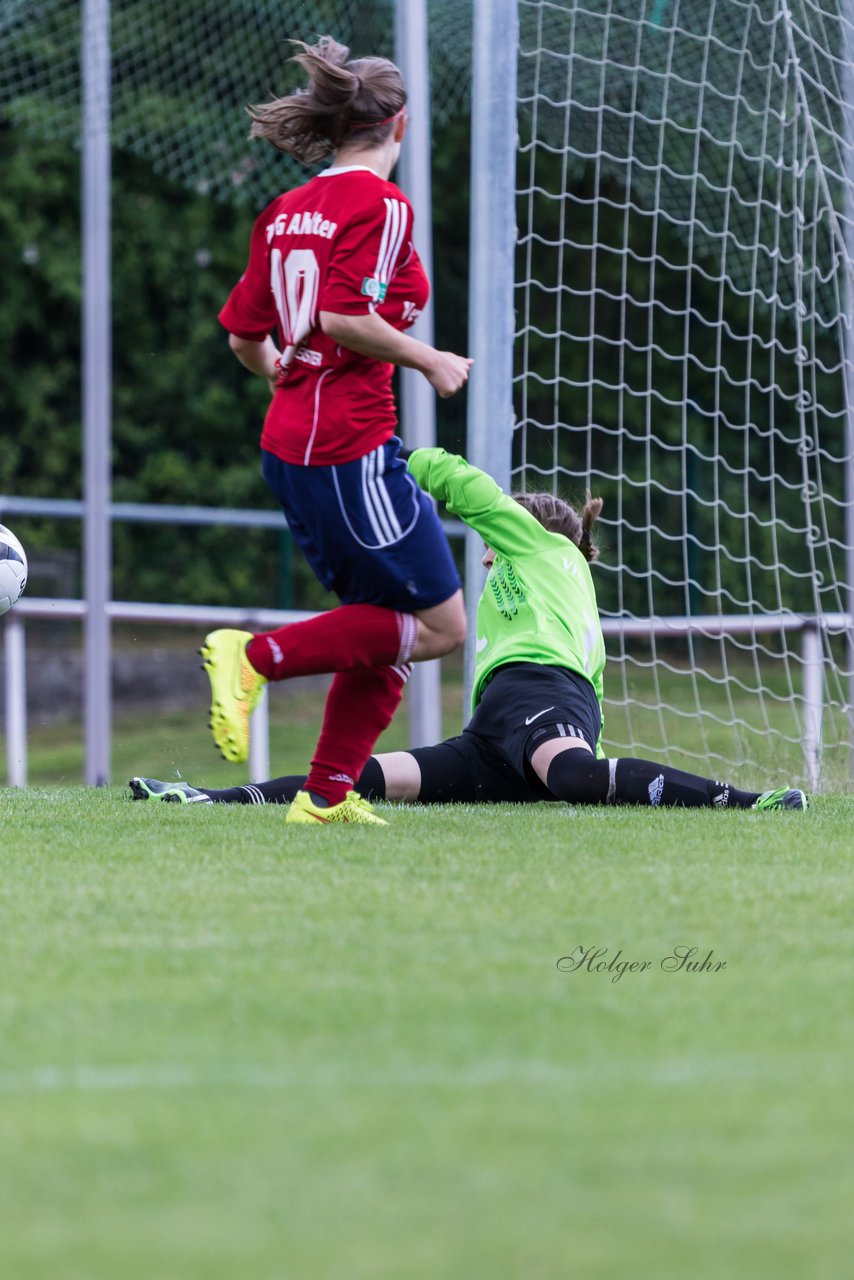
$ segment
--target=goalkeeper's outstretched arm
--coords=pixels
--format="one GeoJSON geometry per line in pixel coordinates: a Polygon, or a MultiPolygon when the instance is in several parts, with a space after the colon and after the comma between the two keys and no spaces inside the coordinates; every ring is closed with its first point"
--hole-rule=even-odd
{"type": "Polygon", "coordinates": [[[547,544],[548,536],[542,525],[516,501],[505,493],[489,475],[469,463],[459,455],[450,454],[440,448],[415,449],[409,456],[408,469],[418,484],[437,499],[445,503],[449,511],[469,524],[495,551],[507,555],[533,553],[547,544]]]}
{"type": "Polygon", "coordinates": [[[528,494],[511,497],[504,493],[492,478],[460,457],[436,448],[427,448],[407,453],[410,471],[422,487],[447,504],[448,508],[477,531],[492,550],[508,557],[535,554],[550,545],[550,534],[560,534],[576,546],[588,562],[598,558],[598,550],[590,534],[602,508],[602,499],[588,497],[582,512],[563,499],[547,493],[528,494]]]}

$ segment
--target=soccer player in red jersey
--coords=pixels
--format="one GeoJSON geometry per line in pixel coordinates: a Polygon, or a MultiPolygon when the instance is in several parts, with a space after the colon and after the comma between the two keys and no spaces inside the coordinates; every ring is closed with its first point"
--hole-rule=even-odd
{"type": "Polygon", "coordinates": [[[348,50],[325,37],[314,46],[302,44],[295,59],[308,74],[308,88],[252,109],[252,133],[308,164],[333,155],[332,165],[296,189],[279,196],[256,220],[246,269],[219,315],[233,352],[250,371],[267,379],[273,394],[261,437],[264,476],[285,512],[292,533],[322,584],[340,598],[342,606],[310,621],[259,635],[225,629],[209,634],[201,651],[212,685],[211,729],[225,758],[240,762],[248,753],[249,716],[266,681],[320,672],[336,672],[327,700],[322,731],[304,789],[288,812],[288,822],[380,822],[352,788],[380,735],[395,714],[412,661],[439,657],[463,643],[466,618],[458,575],[434,508],[406,471],[395,432],[397,420],[391,384],[394,365],[419,369],[442,398],[465,385],[471,360],[435,349],[405,333],[427,301],[430,287],[412,241],[412,206],[390,179],[406,129],[406,90],[399,70],[385,58],[347,60],[348,50]]]}

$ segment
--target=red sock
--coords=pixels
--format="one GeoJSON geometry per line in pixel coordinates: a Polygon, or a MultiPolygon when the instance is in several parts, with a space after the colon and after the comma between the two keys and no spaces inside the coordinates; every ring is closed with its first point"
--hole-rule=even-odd
{"type": "Polygon", "coordinates": [[[304,789],[327,800],[331,806],[340,803],[354,784],[368,760],[379,736],[390,723],[402,697],[403,688],[411,667],[395,668],[387,667],[341,672],[335,675],[327,697],[322,730],[304,789]]]}
{"type": "Polygon", "coordinates": [[[247,646],[246,652],[251,665],[269,680],[277,681],[297,676],[399,665],[411,659],[417,637],[417,622],[414,616],[371,605],[344,605],[311,619],[269,632],[256,634],[247,646]]]}

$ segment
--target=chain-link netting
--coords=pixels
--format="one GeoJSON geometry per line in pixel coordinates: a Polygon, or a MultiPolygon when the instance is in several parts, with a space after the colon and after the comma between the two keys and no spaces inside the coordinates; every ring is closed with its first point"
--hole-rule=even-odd
{"type": "MultiPolygon", "coordinates": [[[[815,231],[829,260],[843,251],[851,167],[845,117],[853,33],[836,0],[784,0],[781,4],[751,0],[644,0],[524,2],[520,4],[520,121],[523,140],[560,159],[573,183],[592,165],[617,188],[630,190],[633,204],[645,212],[659,212],[696,251],[716,254],[729,249],[732,276],[742,288],[761,292],[760,302],[781,285],[780,262],[791,263],[801,251],[802,226],[792,209],[814,209],[815,231]],[[744,247],[759,245],[749,264],[744,247]]],[[[818,302],[834,315],[838,300],[826,272],[817,280],[818,302]]]]}
{"type": "Polygon", "coordinates": [[[578,485],[579,472],[604,500],[602,561],[597,578],[600,606],[613,625],[611,698],[620,672],[623,693],[607,724],[620,750],[646,756],[675,749],[688,759],[760,766],[769,756],[797,761],[804,740],[817,740],[815,685],[824,681],[825,743],[841,748],[826,763],[844,776],[851,664],[846,638],[852,549],[851,284],[854,274],[853,24],[836,0],[520,0],[520,231],[517,262],[516,461],[528,487],[578,485]],[[799,614],[813,619],[821,642],[821,663],[791,623],[799,614]],[[657,636],[645,619],[669,619],[657,636]]]}
{"type": "MultiPolygon", "coordinates": [[[[390,0],[185,0],[115,0],[111,7],[112,133],[114,145],[146,159],[159,172],[211,196],[262,205],[276,191],[305,175],[301,166],[262,143],[248,141],[247,103],[264,101],[297,87],[302,73],[288,61],[292,52],[287,40],[329,34],[351,48],[353,57],[371,54],[394,56],[394,3],[390,0]]],[[[78,0],[0,0],[0,115],[41,135],[77,141],[80,128],[81,75],[80,56],[81,5],[78,0]]],[[[468,107],[471,59],[471,0],[432,0],[428,7],[433,124],[437,128],[468,107]]]]}

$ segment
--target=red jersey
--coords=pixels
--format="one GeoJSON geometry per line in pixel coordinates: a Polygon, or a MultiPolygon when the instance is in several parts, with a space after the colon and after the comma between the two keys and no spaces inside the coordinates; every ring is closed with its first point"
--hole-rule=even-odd
{"type": "Polygon", "coordinates": [[[280,336],[282,377],[265,419],[260,445],[285,461],[307,466],[349,462],[375,449],[395,433],[397,418],[391,385],[394,366],[350,351],[332,341],[319,327],[320,311],[355,316],[375,312],[399,331],[410,326],[427,302],[430,287],[412,241],[412,208],[400,189],[365,167],[357,166],[326,170],[302,186],[277,198],[258,218],[253,229],[248,265],[218,317],[229,333],[260,343],[276,328],[280,336]]]}

